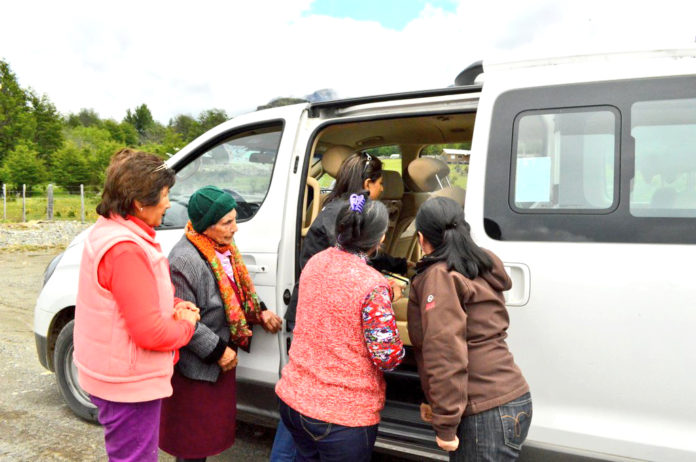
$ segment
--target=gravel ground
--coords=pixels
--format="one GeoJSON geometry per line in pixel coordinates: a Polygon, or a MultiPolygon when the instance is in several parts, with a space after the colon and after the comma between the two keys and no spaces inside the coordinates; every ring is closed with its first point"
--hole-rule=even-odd
{"type": "Polygon", "coordinates": [[[25,223],[0,224],[0,250],[20,250],[44,248],[65,248],[75,236],[92,224],[90,223],[81,223],[78,221],[34,221],[25,223]]]}

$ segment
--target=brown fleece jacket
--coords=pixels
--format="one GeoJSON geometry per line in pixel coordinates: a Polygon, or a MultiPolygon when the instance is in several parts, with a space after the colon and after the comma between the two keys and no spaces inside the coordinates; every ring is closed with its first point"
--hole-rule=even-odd
{"type": "Polygon", "coordinates": [[[462,415],[476,414],[509,402],[530,390],[505,341],[509,320],[502,292],[511,289],[511,281],[498,257],[489,252],[494,264],[492,271],[471,280],[454,271],[448,271],[445,262],[437,262],[413,278],[408,307],[408,331],[414,350],[423,389],[433,411],[432,425],[439,438],[446,441],[453,441],[462,415]]]}

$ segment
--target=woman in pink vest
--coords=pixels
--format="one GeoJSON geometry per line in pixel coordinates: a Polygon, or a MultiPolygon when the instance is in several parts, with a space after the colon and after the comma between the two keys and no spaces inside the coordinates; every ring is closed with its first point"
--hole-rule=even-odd
{"type": "Polygon", "coordinates": [[[77,367],[80,386],[87,392],[98,409],[99,422],[104,426],[106,451],[110,461],[156,461],[161,399],[172,394],[171,379],[178,349],[191,340],[199,314],[194,304],[176,299],[169,274],[168,262],[155,238],[155,227],[160,224],[164,213],[169,207],[168,192],[175,179],[174,174],[156,155],[125,149],[114,155],[108,168],[101,202],[96,208],[100,217],[86,238],[81,263],[75,315],[74,342],[74,362],[77,367]]]}
{"type": "Polygon", "coordinates": [[[296,324],[289,360],[276,387],[280,401],[280,413],[297,446],[297,460],[369,461],[375,441],[380,415],[385,399],[385,383],[382,371],[392,369],[400,363],[405,352],[399,337],[391,304],[393,294],[390,285],[382,275],[367,264],[367,258],[376,251],[384,238],[388,223],[387,209],[381,202],[369,200],[364,194],[352,194],[339,211],[336,223],[337,246],[321,251],[308,261],[301,274],[296,324]]]}

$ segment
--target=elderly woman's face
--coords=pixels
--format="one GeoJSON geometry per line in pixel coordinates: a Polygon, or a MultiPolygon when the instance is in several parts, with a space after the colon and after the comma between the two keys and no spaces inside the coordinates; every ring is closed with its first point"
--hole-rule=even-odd
{"type": "Polygon", "coordinates": [[[164,187],[160,193],[160,199],[157,204],[150,206],[140,206],[139,202],[135,200],[135,206],[134,215],[153,228],[159,226],[167,209],[169,209],[171,205],[168,197],[169,189],[168,187],[164,187]]]}
{"type": "Polygon", "coordinates": [[[203,234],[207,236],[216,242],[221,245],[229,245],[232,243],[234,235],[238,229],[236,218],[237,218],[237,211],[234,209],[224,216],[215,224],[206,229],[203,234]]]}

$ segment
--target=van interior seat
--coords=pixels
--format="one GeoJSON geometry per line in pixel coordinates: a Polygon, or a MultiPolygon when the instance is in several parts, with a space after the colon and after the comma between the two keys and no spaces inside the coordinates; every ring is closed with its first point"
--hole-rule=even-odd
{"type": "Polygon", "coordinates": [[[384,190],[380,199],[382,203],[384,203],[387,208],[389,216],[389,222],[385,240],[383,246],[384,249],[390,249],[391,243],[395,238],[395,234],[396,226],[399,220],[402,208],[402,200],[404,192],[404,185],[401,175],[395,171],[383,170],[382,174],[383,186],[384,190]]]}
{"type": "Polygon", "coordinates": [[[386,252],[394,256],[408,258],[413,254],[417,241],[415,230],[413,223],[419,208],[431,196],[433,192],[449,184],[448,176],[450,171],[448,165],[442,160],[431,157],[419,157],[409,163],[405,182],[410,190],[403,194],[401,214],[394,231],[394,237],[389,248],[385,247],[386,252]]]}
{"type": "MultiPolygon", "coordinates": [[[[353,149],[345,145],[334,145],[326,150],[322,156],[321,159],[322,172],[331,176],[332,178],[336,179],[339,171],[342,164],[349,156],[355,152],[353,149]]],[[[303,218],[303,228],[309,228],[316,216],[312,216],[311,212],[315,198],[313,197],[308,201],[303,218]]],[[[324,200],[328,194],[322,194],[320,198],[320,210],[324,200]]],[[[305,194],[309,193],[308,192],[306,187],[305,194]]]]}
{"type": "Polygon", "coordinates": [[[406,295],[392,303],[392,307],[394,311],[396,319],[396,323],[400,338],[404,344],[408,346],[412,346],[408,333],[407,316],[408,296],[406,295]]]}

